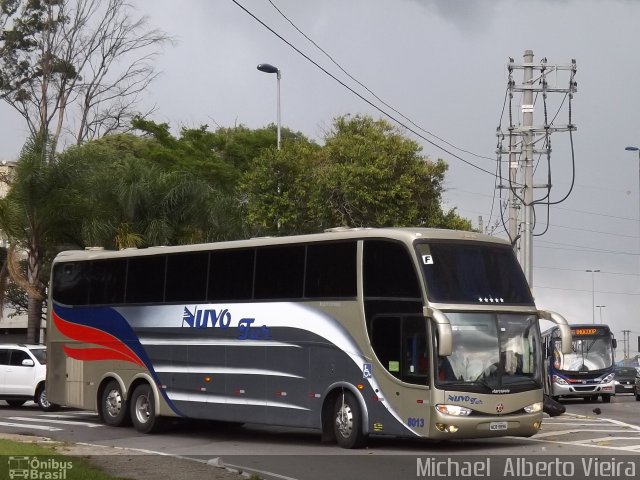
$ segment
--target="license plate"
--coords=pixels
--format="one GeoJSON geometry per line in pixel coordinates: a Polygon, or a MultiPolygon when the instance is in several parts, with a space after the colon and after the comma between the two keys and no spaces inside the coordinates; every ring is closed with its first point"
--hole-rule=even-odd
{"type": "Polygon", "coordinates": [[[488,428],[492,431],[507,430],[508,426],[507,422],[491,422],[488,428]]]}

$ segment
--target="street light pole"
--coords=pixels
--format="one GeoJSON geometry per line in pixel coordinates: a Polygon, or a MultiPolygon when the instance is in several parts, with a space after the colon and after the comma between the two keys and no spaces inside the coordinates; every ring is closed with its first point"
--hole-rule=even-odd
{"type": "Polygon", "coordinates": [[[272,65],[268,64],[257,64],[257,69],[265,73],[276,73],[277,77],[277,149],[280,150],[281,140],[281,110],[280,89],[281,71],[276,67],[272,65]]]}
{"type": "Polygon", "coordinates": [[[599,316],[600,324],[604,323],[603,322],[602,317],[602,309],[606,307],[606,305],[596,305],[596,309],[597,307],[599,310],[599,316]]]}
{"type": "Polygon", "coordinates": [[[595,278],[595,273],[597,273],[601,271],[599,269],[593,270],[588,269],[584,271],[588,272],[586,273],[591,273],[592,285],[592,323],[595,324],[595,281],[594,276],[595,278]]]}

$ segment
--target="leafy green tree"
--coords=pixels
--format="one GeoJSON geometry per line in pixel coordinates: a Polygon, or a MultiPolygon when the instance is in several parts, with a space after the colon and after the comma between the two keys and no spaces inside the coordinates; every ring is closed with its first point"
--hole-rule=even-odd
{"type": "Polygon", "coordinates": [[[420,155],[421,147],[415,142],[407,138],[387,122],[369,117],[356,116],[336,118],[322,148],[301,142],[285,144],[282,150],[266,150],[256,159],[240,181],[239,188],[248,227],[258,234],[269,235],[314,232],[337,226],[372,227],[414,226],[465,229],[471,229],[470,222],[458,216],[454,209],[444,212],[441,206],[442,186],[448,165],[442,160],[434,162],[420,155]]]}
{"type": "MultiPolygon", "coordinates": [[[[211,132],[206,125],[196,128],[182,128],[178,137],[173,136],[170,131],[170,125],[136,117],[132,126],[147,139],[154,140],[146,144],[147,149],[143,156],[167,169],[188,170],[205,179],[216,187],[228,191],[233,190],[242,173],[248,169],[251,162],[264,150],[276,145],[275,128],[270,126],[253,130],[241,125],[231,128],[219,128],[211,132]]],[[[308,141],[301,133],[284,128],[282,131],[283,143],[289,142],[308,141]]]]}
{"type": "Polygon", "coordinates": [[[394,127],[385,120],[376,120],[366,116],[344,116],[336,119],[332,130],[325,140],[325,145],[322,152],[323,158],[317,180],[319,187],[315,208],[319,211],[322,226],[378,227],[415,226],[452,228],[447,222],[456,220],[455,227],[467,229],[471,226],[451,212],[443,213],[441,206],[444,176],[448,167],[442,159],[434,162],[420,155],[421,147],[414,141],[404,136],[394,127]]]}
{"type": "Polygon", "coordinates": [[[282,235],[317,232],[318,224],[313,211],[308,208],[313,202],[315,191],[314,178],[320,147],[308,141],[300,140],[287,143],[280,151],[273,147],[263,151],[253,162],[242,178],[238,186],[238,192],[244,219],[247,225],[246,229],[253,235],[282,235]]]}
{"type": "Polygon", "coordinates": [[[88,245],[110,248],[119,248],[204,242],[211,234],[211,213],[219,197],[216,191],[202,179],[189,172],[177,170],[167,170],[152,162],[126,151],[126,147],[133,145],[141,150],[147,140],[137,141],[124,134],[119,139],[102,139],[68,150],[61,157],[77,159],[72,163],[84,163],[84,175],[74,183],[84,203],[78,206],[81,217],[83,239],[88,245]]]}

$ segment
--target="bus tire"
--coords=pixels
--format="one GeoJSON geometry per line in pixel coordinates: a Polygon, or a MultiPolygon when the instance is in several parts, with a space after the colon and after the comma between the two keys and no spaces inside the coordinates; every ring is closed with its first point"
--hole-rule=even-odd
{"type": "Polygon", "coordinates": [[[355,397],[351,392],[346,391],[336,397],[333,419],[333,424],[334,432],[337,443],[340,447],[349,449],[362,448],[366,442],[366,436],[363,434],[361,409],[355,397]]]}
{"type": "Polygon", "coordinates": [[[611,401],[611,395],[607,394],[604,394],[603,393],[602,398],[603,403],[610,403],[611,401]]]}
{"type": "Polygon", "coordinates": [[[99,415],[107,425],[117,427],[130,425],[130,419],[126,401],[122,390],[119,383],[115,380],[111,380],[105,385],[101,395],[99,415]]]}
{"type": "Polygon", "coordinates": [[[149,384],[144,383],[135,387],[129,403],[130,407],[130,415],[134,428],[138,431],[145,434],[157,432],[162,428],[162,419],[155,413],[155,400],[153,391],[149,384]]]}

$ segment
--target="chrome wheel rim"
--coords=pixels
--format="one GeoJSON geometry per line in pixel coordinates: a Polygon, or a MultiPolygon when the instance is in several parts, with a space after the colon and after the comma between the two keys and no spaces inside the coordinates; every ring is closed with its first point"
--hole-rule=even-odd
{"type": "Polygon", "coordinates": [[[341,436],[345,438],[349,438],[353,431],[353,425],[354,421],[353,416],[353,412],[350,405],[343,403],[336,415],[336,419],[335,420],[337,429],[341,436]]]}
{"type": "Polygon", "coordinates": [[[139,423],[143,424],[149,421],[150,415],[150,410],[149,397],[146,395],[139,395],[136,400],[135,405],[135,412],[136,418],[139,423]]]}
{"type": "Polygon", "coordinates": [[[105,406],[106,410],[109,416],[113,417],[117,417],[120,413],[122,409],[122,396],[119,390],[114,389],[109,392],[106,398],[105,406]]]}

